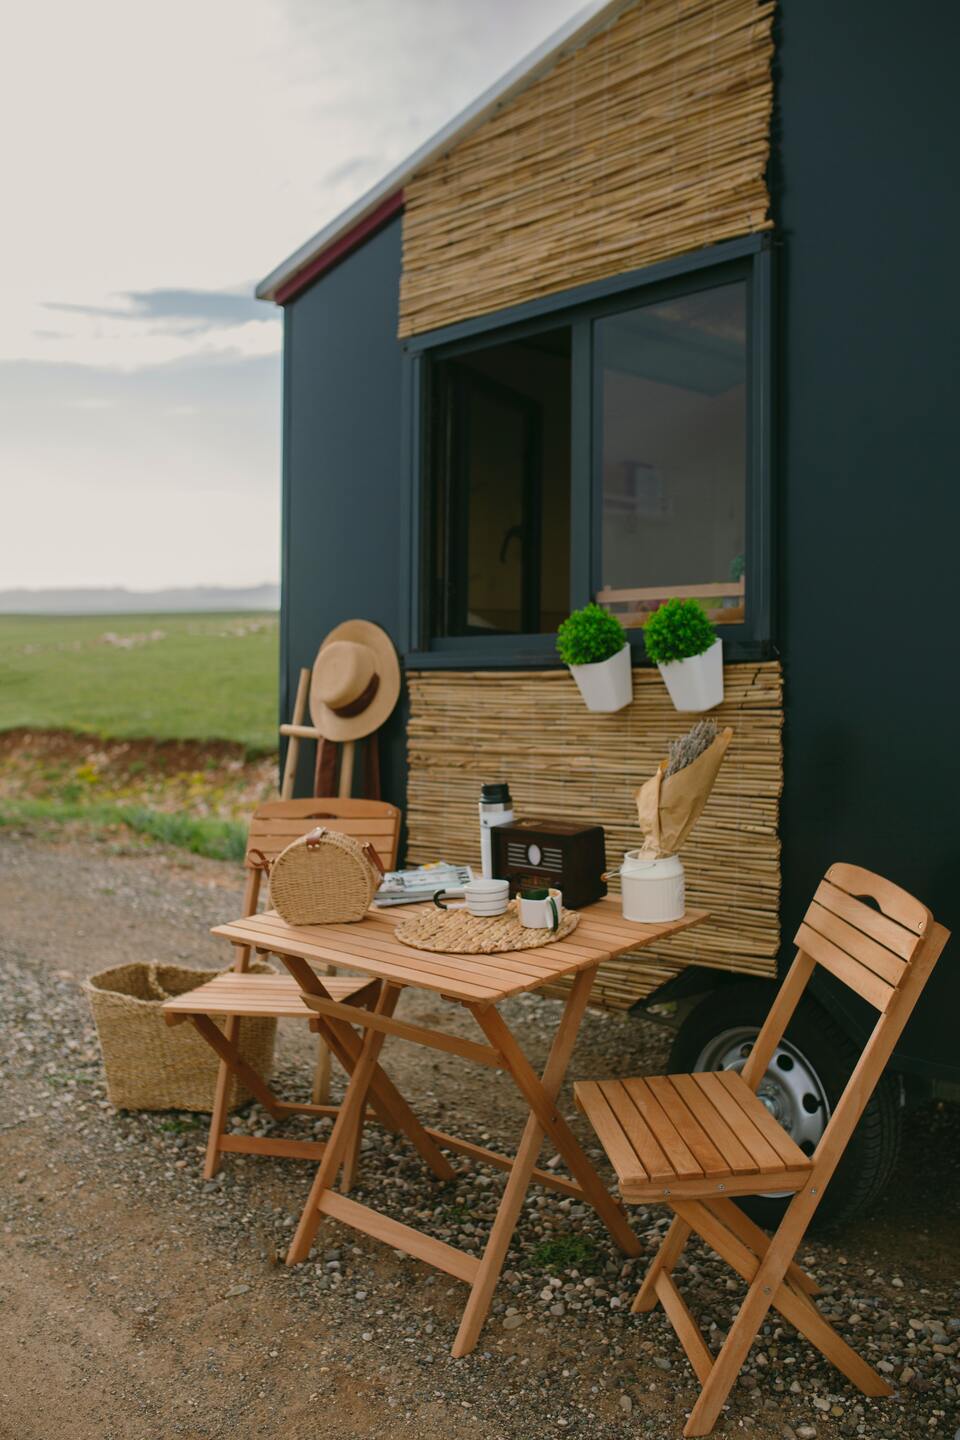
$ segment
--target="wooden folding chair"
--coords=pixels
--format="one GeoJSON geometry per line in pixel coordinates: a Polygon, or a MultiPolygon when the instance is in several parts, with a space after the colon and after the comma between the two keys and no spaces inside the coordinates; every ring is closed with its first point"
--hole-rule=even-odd
{"type": "MultiPolygon", "coordinates": [[[[231,1078],[234,1072],[276,1119],[288,1113],[335,1114],[328,1102],[330,1053],[326,1038],[321,1037],[311,1104],[296,1105],[278,1101],[264,1081],[241,1062],[237,1050],[239,1022],[244,1015],[310,1021],[315,1017],[302,1001],[300,988],[290,975],[257,975],[249,972],[250,947],[238,947],[233,973],[221,976],[165,1005],[168,1024],[189,1019],[220,1056],[220,1061],[203,1175],[211,1180],[219,1169],[221,1154],[229,1150],[317,1159],[323,1150],[318,1142],[231,1136],[226,1131],[231,1078]]],[[[341,798],[271,801],[257,808],[250,823],[245,861],[247,872],[242,915],[255,915],[266,868],[289,843],[320,825],[372,843],[386,869],[395,868],[402,812],[386,802],[341,798]]],[[[326,988],[345,1004],[368,1004],[376,990],[367,977],[343,977],[326,981],[326,988]]]]}
{"type": "Polygon", "coordinates": [[[795,938],[797,954],[741,1073],[734,1071],[577,1083],[575,1100],[591,1122],[618,1176],[622,1198],[627,1202],[665,1204],[675,1216],[635,1299],[633,1312],[650,1310],[660,1301],[703,1387],[683,1432],[687,1437],[709,1434],[771,1305],[867,1396],[889,1395],[890,1387],[829,1325],[812,1302],[818,1286],[794,1263],[795,1253],[949,934],[917,900],[883,878],[854,866],[836,863],[821,882],[795,938]],[[880,1014],[812,1157],[802,1153],[755,1094],[816,964],[822,966],[872,1005],[880,1014]],[[747,1294],[718,1354],[714,1358],[671,1276],[691,1232],[695,1231],[749,1284],[747,1294]],[[794,1192],[794,1197],[772,1238],[746,1217],[732,1197],[760,1192],[794,1192]]]}

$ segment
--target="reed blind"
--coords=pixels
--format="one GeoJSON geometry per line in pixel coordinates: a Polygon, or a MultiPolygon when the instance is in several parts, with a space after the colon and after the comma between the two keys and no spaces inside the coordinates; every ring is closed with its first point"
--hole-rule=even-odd
{"type": "Polygon", "coordinates": [[[399,334],[419,333],[770,227],[766,178],[771,108],[772,0],[638,0],[604,30],[595,35],[410,180],[405,187],[399,334]]]}
{"type": "MultiPolygon", "coordinates": [[[[677,715],[657,670],[633,669],[634,703],[615,714],[588,713],[567,670],[528,672],[415,672],[408,675],[409,695],[407,815],[411,864],[443,859],[479,864],[478,798],[481,782],[508,780],[518,816],[566,818],[605,825],[608,870],[618,871],[624,852],[642,844],[633,793],[654,771],[670,740],[685,732],[696,717],[677,715]]],[[[665,942],[663,948],[617,958],[600,968],[591,1002],[624,1009],[690,962],[760,976],[773,976],[779,943],[780,853],[778,829],[782,774],[782,675],[778,662],[725,666],[725,699],[710,717],[735,731],[713,792],[683,851],[688,905],[710,909],[710,920],[665,942]]],[[[610,891],[619,892],[619,881],[611,875],[610,891]]]]}

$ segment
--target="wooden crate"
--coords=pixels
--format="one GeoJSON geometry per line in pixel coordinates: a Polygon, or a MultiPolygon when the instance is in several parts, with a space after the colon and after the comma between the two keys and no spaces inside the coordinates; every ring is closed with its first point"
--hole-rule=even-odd
{"type": "MultiPolygon", "coordinates": [[[[611,715],[588,713],[567,670],[524,672],[414,672],[409,675],[408,812],[410,864],[442,859],[479,864],[478,796],[482,781],[509,781],[517,815],[571,818],[605,825],[608,868],[618,869],[623,853],[641,844],[633,794],[655,769],[670,740],[687,729],[697,717],[677,715],[657,670],[634,668],[634,703],[611,715]]],[[[782,774],[782,672],[778,662],[725,666],[725,703],[710,715],[720,725],[732,725],[735,734],[712,795],[683,852],[689,905],[711,910],[711,921],[671,940],[662,950],[614,959],[600,969],[593,1000],[617,1008],[626,1008],[689,962],[759,976],[773,976],[779,943],[780,853],[778,830],[782,774]]]]}

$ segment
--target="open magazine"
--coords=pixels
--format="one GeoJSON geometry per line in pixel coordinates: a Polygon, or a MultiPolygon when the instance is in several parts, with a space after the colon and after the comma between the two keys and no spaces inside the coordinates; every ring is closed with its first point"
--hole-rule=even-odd
{"type": "Polygon", "coordinates": [[[427,865],[386,873],[379,889],[374,898],[374,904],[382,907],[429,901],[437,891],[442,889],[453,895],[463,895],[463,887],[472,877],[470,866],[458,866],[443,862],[435,862],[427,865]]]}

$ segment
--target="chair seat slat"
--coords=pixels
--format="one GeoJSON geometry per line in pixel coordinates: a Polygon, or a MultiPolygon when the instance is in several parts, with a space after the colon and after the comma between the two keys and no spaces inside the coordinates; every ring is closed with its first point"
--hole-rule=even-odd
{"type": "Polygon", "coordinates": [[[738,1072],[731,1070],[717,1071],[717,1077],[738,1103],[745,1106],[749,1097],[754,1103],[749,1110],[752,1122],[778,1154],[782,1163],[792,1168],[800,1165],[808,1158],[745,1083],[738,1072]]]}
{"type": "Polygon", "coordinates": [[[640,1160],[623,1129],[617,1116],[611,1108],[600,1085],[595,1082],[585,1082],[578,1097],[584,1105],[589,1105],[590,1120],[619,1178],[644,1182],[648,1178],[640,1160]]]}
{"type": "Polygon", "coordinates": [[[665,1076],[647,1078],[646,1083],[707,1176],[728,1174],[729,1167],[724,1157],[709,1135],[691,1113],[681,1096],[665,1076]]]}
{"type": "MultiPolygon", "coordinates": [[[[711,1098],[697,1083],[692,1075],[677,1075],[668,1077],[671,1084],[721,1153],[728,1171],[733,1174],[749,1174],[768,1167],[758,1166],[750,1150],[713,1104],[711,1098]]],[[[773,1169],[778,1169],[778,1165],[774,1162],[773,1169]]]]}
{"type": "Polygon", "coordinates": [[[665,1180],[673,1177],[674,1170],[649,1126],[632,1101],[628,1092],[620,1081],[600,1081],[600,1088],[651,1180],[665,1180]]]}
{"type": "Polygon", "coordinates": [[[696,1158],[670,1121],[645,1081],[639,1078],[630,1078],[621,1082],[625,1091],[631,1102],[646,1122],[672,1167],[674,1174],[682,1178],[693,1179],[702,1176],[703,1170],[696,1158]]]}
{"type": "MultiPolygon", "coordinates": [[[[753,1116],[724,1085],[717,1072],[695,1074],[691,1078],[750,1155],[755,1168],[764,1173],[771,1173],[784,1168],[781,1156],[754,1122],[753,1116]]],[[[745,1093],[762,1108],[762,1103],[744,1086],[745,1093]]]]}

